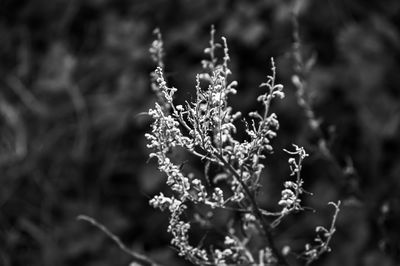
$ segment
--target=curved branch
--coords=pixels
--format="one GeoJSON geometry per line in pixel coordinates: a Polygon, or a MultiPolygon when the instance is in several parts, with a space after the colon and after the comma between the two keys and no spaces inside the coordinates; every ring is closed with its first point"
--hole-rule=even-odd
{"type": "Polygon", "coordinates": [[[115,235],[111,232],[103,225],[96,221],[95,219],[85,215],[79,215],[76,220],[84,221],[88,222],[102,231],[116,243],[120,249],[131,256],[135,262],[137,262],[144,266],[163,266],[153,261],[149,258],[146,256],[131,250],[123,244],[121,240],[115,235]]]}

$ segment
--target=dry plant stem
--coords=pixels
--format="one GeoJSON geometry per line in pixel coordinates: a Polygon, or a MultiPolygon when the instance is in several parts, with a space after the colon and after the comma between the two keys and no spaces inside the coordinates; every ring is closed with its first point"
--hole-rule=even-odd
{"type": "MultiPolygon", "coordinates": [[[[216,149],[214,155],[217,161],[221,163],[234,177],[240,184],[245,192],[247,197],[249,200],[251,205],[252,211],[255,216],[260,223],[263,232],[266,238],[267,243],[276,257],[278,261],[278,265],[289,266],[289,265],[285,258],[281,254],[276,246],[272,233],[272,227],[268,224],[264,218],[264,214],[258,205],[254,195],[243,181],[240,175],[232,166],[229,162],[227,162],[223,156],[219,154],[216,149]]],[[[270,215],[277,215],[274,213],[265,212],[270,215]]]]}
{"type": "Polygon", "coordinates": [[[136,262],[141,264],[139,265],[148,266],[162,266],[162,265],[155,262],[150,259],[144,255],[138,253],[131,250],[123,244],[119,238],[111,232],[103,225],[96,221],[95,219],[85,215],[79,215],[76,220],[84,221],[88,222],[102,231],[116,243],[120,249],[131,256],[135,263],[136,262]]]}
{"type": "Polygon", "coordinates": [[[336,229],[335,228],[336,221],[340,210],[341,201],[338,201],[338,203],[329,202],[329,204],[334,206],[335,208],[335,212],[333,216],[333,217],[329,231],[329,232],[333,232],[328,236],[326,243],[323,248],[323,250],[324,252],[328,250],[328,247],[334,232],[335,232],[336,229]]]}
{"type": "MultiPolygon", "coordinates": [[[[227,168],[228,170],[241,185],[247,197],[251,204],[252,212],[257,219],[260,223],[263,232],[266,238],[267,243],[276,257],[279,265],[287,266],[289,265],[285,258],[281,254],[276,246],[272,233],[272,228],[270,224],[268,224],[264,218],[264,215],[257,203],[254,193],[251,192],[248,186],[244,183],[240,174],[233,167],[230,163],[226,161],[222,154],[221,147],[215,148],[213,152],[213,156],[215,159],[203,154],[208,154],[202,146],[202,150],[200,153],[193,151],[195,150],[190,151],[195,155],[206,159],[212,162],[216,162],[227,168]]],[[[265,105],[266,109],[264,115],[264,121],[268,114],[269,106],[273,96],[269,96],[265,105]]],[[[189,130],[191,129],[186,123],[179,115],[174,115],[182,125],[189,130]]],[[[171,104],[172,108],[174,112],[173,113],[177,114],[175,104],[171,104]]],[[[273,73],[275,73],[275,67],[273,65],[273,73]]],[[[261,132],[261,124],[259,130],[261,132]]]]}
{"type": "Polygon", "coordinates": [[[310,265],[316,260],[323,254],[327,252],[330,252],[330,249],[329,244],[336,230],[335,226],[336,222],[340,209],[341,201],[336,202],[338,203],[330,202],[328,204],[334,206],[335,210],[331,224],[328,232],[326,233],[328,234],[326,239],[322,244],[318,250],[314,258],[311,259],[306,262],[306,265],[310,265]]]}
{"type": "MultiPolygon", "coordinates": [[[[211,33],[210,47],[205,49],[205,53],[210,55],[210,60],[203,60],[202,64],[206,72],[196,75],[196,82],[197,100],[193,103],[186,102],[185,106],[180,105],[175,106],[173,102],[173,96],[177,89],[173,87],[168,87],[163,75],[163,69],[159,64],[152,76],[153,87],[160,99],[149,113],[155,120],[152,126],[152,133],[146,134],[146,138],[151,142],[146,146],[154,150],[149,157],[157,157],[159,164],[159,169],[168,175],[167,183],[176,194],[172,196],[165,196],[161,193],[153,198],[149,203],[154,207],[163,210],[169,210],[171,214],[168,230],[173,236],[171,243],[178,248],[179,256],[184,256],[193,263],[200,265],[235,265],[245,260],[247,265],[255,265],[251,253],[246,260],[240,255],[241,249],[237,250],[233,235],[224,242],[227,248],[208,251],[202,248],[202,240],[197,247],[190,245],[188,233],[191,224],[180,218],[187,207],[186,202],[203,203],[213,208],[226,208],[236,210],[225,205],[231,201],[237,203],[238,211],[251,213],[249,221],[254,222],[258,232],[262,236],[264,249],[260,250],[259,265],[271,264],[279,266],[288,266],[289,264],[276,245],[273,233],[273,226],[264,216],[280,216],[281,213],[268,212],[259,208],[255,192],[263,165],[259,162],[259,158],[264,158],[263,151],[273,151],[270,142],[276,135],[279,123],[275,114],[268,115],[272,98],[284,98],[283,85],[275,83],[275,75],[276,71],[273,59],[271,59],[272,69],[272,75],[267,75],[267,82],[261,84],[260,87],[267,87],[267,91],[258,97],[257,101],[262,102],[265,110],[262,115],[256,111],[248,114],[253,119],[250,127],[246,121],[246,131],[252,142],[239,142],[231,135],[237,131],[233,123],[242,113],[232,113],[232,108],[228,105],[227,95],[231,93],[236,94],[236,80],[227,85],[227,78],[231,72],[227,65],[229,58],[226,39],[222,37],[223,45],[214,42],[214,30],[212,26],[211,33]],[[233,194],[229,199],[224,198],[222,190],[218,187],[212,192],[212,196],[207,193],[201,181],[184,175],[180,166],[171,162],[167,155],[170,150],[177,146],[182,147],[205,162],[204,179],[209,185],[208,168],[210,163],[215,163],[225,170],[221,173],[232,182],[231,190],[233,194]],[[223,63],[218,64],[213,51],[218,47],[222,47],[224,51],[223,63]],[[210,82],[207,90],[203,90],[200,85],[200,79],[210,82]],[[248,177],[256,179],[249,181],[248,177]]],[[[153,42],[150,50],[155,61],[159,63],[162,45],[160,35],[157,41],[153,42]]],[[[297,175],[297,187],[301,188],[300,175],[297,175]]],[[[298,191],[296,198],[300,195],[298,191]]]]}
{"type": "MultiPolygon", "coordinates": [[[[299,208],[294,207],[289,209],[287,212],[283,212],[271,223],[271,227],[274,228],[278,226],[282,220],[283,218],[297,210],[298,211],[304,210],[304,208],[299,206],[299,208]]],[[[298,162],[298,168],[296,172],[296,185],[300,187],[301,187],[301,181],[302,183],[301,174],[303,160],[303,158],[301,155],[298,162]]],[[[302,192],[306,192],[304,189],[300,190],[296,189],[294,192],[295,195],[294,196],[296,201],[299,199],[300,195],[302,192]]],[[[286,150],[285,151],[290,154],[295,154],[286,150]]],[[[308,192],[306,193],[313,194],[309,192],[308,192]]]]}
{"type": "Polygon", "coordinates": [[[217,157],[241,185],[247,196],[250,201],[253,213],[257,219],[260,223],[263,232],[266,238],[268,246],[269,246],[276,257],[278,261],[278,265],[283,265],[287,266],[289,265],[285,258],[281,254],[276,246],[271,230],[271,226],[265,221],[263,214],[260,209],[255,198],[254,192],[253,194],[248,187],[243,181],[241,177],[233,167],[221,156],[217,154],[217,157]]]}

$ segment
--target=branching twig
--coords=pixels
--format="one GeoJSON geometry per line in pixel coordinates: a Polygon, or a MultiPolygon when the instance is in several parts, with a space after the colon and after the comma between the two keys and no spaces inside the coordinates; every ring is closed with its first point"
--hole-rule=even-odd
{"type": "Polygon", "coordinates": [[[306,260],[306,265],[309,265],[316,260],[323,254],[332,250],[329,246],[332,237],[336,231],[336,221],[340,210],[340,206],[341,202],[339,200],[337,203],[329,202],[329,205],[333,205],[335,209],[329,230],[322,226],[318,226],[316,229],[316,233],[323,233],[323,239],[318,235],[315,240],[317,243],[317,245],[312,247],[308,244],[306,246],[306,251],[302,254],[306,260]]]}
{"type": "Polygon", "coordinates": [[[264,218],[263,214],[256,201],[254,193],[253,194],[237,172],[222,156],[218,156],[218,158],[235,178],[241,185],[247,196],[250,201],[252,207],[253,213],[257,219],[260,223],[263,231],[267,240],[269,246],[276,257],[278,261],[278,265],[283,265],[288,266],[289,264],[279,251],[276,245],[271,231],[272,227],[268,224],[264,218]]]}
{"type": "Polygon", "coordinates": [[[117,236],[108,230],[105,226],[98,222],[93,218],[85,215],[79,215],[76,220],[84,221],[88,222],[99,229],[103,232],[115,242],[121,250],[128,254],[132,257],[134,261],[140,263],[141,265],[148,266],[161,266],[161,265],[153,261],[146,256],[131,250],[124,244],[122,242],[117,236]]]}

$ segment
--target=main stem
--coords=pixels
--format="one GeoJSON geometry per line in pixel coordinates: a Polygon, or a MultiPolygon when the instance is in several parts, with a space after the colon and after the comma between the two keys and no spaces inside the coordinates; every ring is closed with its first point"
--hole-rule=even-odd
{"type": "Polygon", "coordinates": [[[276,246],[271,230],[271,226],[265,220],[255,198],[255,194],[251,192],[246,184],[244,183],[239,174],[221,155],[217,154],[217,157],[235,178],[241,185],[244,190],[247,197],[250,201],[251,207],[252,207],[252,211],[255,216],[260,223],[263,232],[266,238],[268,246],[276,257],[278,261],[278,265],[289,266],[289,264],[281,253],[276,246]]]}

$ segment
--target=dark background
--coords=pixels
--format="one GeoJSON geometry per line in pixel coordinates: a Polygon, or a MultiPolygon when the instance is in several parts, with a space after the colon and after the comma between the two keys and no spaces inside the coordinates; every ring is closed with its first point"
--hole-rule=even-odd
{"type": "Polygon", "coordinates": [[[336,234],[331,243],[333,252],[323,257],[319,265],[400,265],[400,28],[400,2],[396,0],[379,1],[355,0],[300,1],[156,0],[137,1],[119,0],[63,0],[45,1],[0,0],[0,265],[58,266],[69,265],[128,265],[131,259],[99,230],[75,219],[78,214],[85,214],[94,217],[122,239],[130,248],[144,253],[166,265],[188,265],[169,245],[170,236],[166,233],[167,215],[151,208],[148,204],[149,197],[165,189],[163,176],[157,171],[153,161],[147,162],[148,155],[143,134],[149,130],[150,119],[140,113],[147,111],[155,101],[149,82],[149,73],[155,68],[147,50],[153,39],[152,30],[160,26],[165,43],[167,76],[170,83],[179,89],[178,99],[190,98],[203,55],[202,51],[208,45],[210,25],[215,24],[218,36],[226,36],[229,43],[233,76],[239,83],[239,96],[232,97],[232,105],[243,112],[254,110],[256,96],[260,93],[258,86],[269,72],[269,57],[276,57],[279,81],[285,85],[286,99],[273,107],[280,117],[281,128],[274,144],[275,154],[268,157],[264,195],[259,200],[266,206],[276,206],[283,181],[288,179],[287,156],[281,151],[292,143],[303,145],[311,155],[305,163],[303,174],[306,189],[315,193],[313,197],[305,197],[305,203],[318,211],[290,218],[279,230],[278,244],[290,243],[298,251],[313,237],[313,225],[328,225],[333,210],[325,203],[341,199],[343,203],[336,234]],[[291,53],[293,38],[292,14],[294,10],[298,13],[304,58],[315,54],[318,60],[308,76],[307,93],[312,96],[312,104],[319,119],[324,137],[328,140],[335,159],[325,158],[316,146],[319,136],[309,128],[304,113],[296,101],[294,88],[290,80],[294,70],[294,62],[291,53]],[[343,171],[351,160],[356,173],[343,171]]]}

